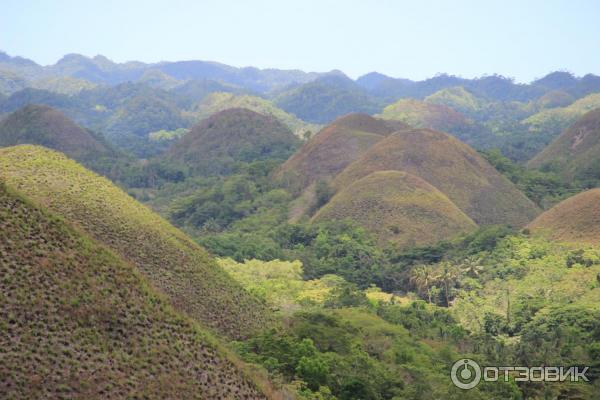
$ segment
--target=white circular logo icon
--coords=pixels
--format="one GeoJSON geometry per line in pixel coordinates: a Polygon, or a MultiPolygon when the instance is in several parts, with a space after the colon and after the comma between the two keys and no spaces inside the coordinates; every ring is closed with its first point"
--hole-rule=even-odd
{"type": "Polygon", "coordinates": [[[451,370],[451,379],[454,385],[462,389],[472,389],[481,381],[481,368],[474,360],[468,359],[462,359],[455,362],[451,370]]]}

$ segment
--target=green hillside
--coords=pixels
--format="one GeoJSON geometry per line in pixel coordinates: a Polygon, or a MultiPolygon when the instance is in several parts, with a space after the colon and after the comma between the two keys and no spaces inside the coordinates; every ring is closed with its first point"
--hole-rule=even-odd
{"type": "Polygon", "coordinates": [[[131,198],[107,180],[87,170],[61,154],[41,147],[24,145],[0,149],[0,178],[38,203],[68,220],[138,268],[154,287],[163,291],[175,308],[184,312],[216,331],[233,338],[249,335],[255,329],[263,326],[267,319],[264,305],[246,293],[219,268],[204,250],[167,222],[131,198]]]}
{"type": "Polygon", "coordinates": [[[404,172],[396,171],[378,171],[360,179],[338,193],[313,217],[313,221],[351,219],[375,234],[382,246],[392,241],[396,247],[401,248],[431,244],[474,230],[477,225],[438,190],[420,178],[404,172]]]}
{"type": "MultiPolygon", "coordinates": [[[[384,108],[382,113],[377,116],[381,118],[401,121],[413,127],[433,129],[457,134],[469,132],[474,129],[474,125],[472,121],[459,112],[447,105],[432,101],[427,102],[411,99],[402,99],[384,108]]],[[[442,98],[440,94],[436,99],[442,98]]]]}
{"type": "Polygon", "coordinates": [[[577,179],[591,182],[594,186],[600,179],[600,107],[585,114],[559,136],[528,163],[528,167],[539,168],[546,167],[558,172],[568,179],[577,179]]]}
{"type": "Polygon", "coordinates": [[[145,398],[241,398],[256,399],[267,398],[242,370],[243,366],[192,321],[176,313],[163,296],[155,292],[133,266],[69,225],[62,219],[38,208],[0,183],[0,331],[0,391],[6,399],[74,398],[99,399],[145,398]]]}
{"type": "Polygon", "coordinates": [[[445,133],[424,129],[413,129],[398,132],[385,138],[368,150],[361,158],[351,164],[335,178],[332,184],[337,191],[348,187],[359,179],[373,172],[387,170],[404,171],[420,177],[438,189],[444,194],[477,224],[485,225],[492,224],[505,224],[520,227],[528,223],[539,213],[539,209],[516,188],[512,183],[502,176],[484,159],[474,150],[457,139],[445,133]]]}
{"type": "Polygon", "coordinates": [[[275,102],[277,106],[305,121],[318,124],[326,124],[345,114],[358,112],[365,113],[375,113],[382,109],[382,103],[373,97],[355,82],[343,75],[332,75],[319,78],[313,81],[285,91],[277,95],[275,102]]]}
{"type": "Polygon", "coordinates": [[[455,87],[445,88],[430,95],[425,98],[426,103],[442,105],[449,107],[463,114],[468,115],[478,112],[486,105],[486,101],[476,96],[461,86],[457,86],[455,87]]]}
{"type": "Polygon", "coordinates": [[[592,93],[564,107],[558,107],[549,109],[545,109],[523,120],[521,123],[527,126],[531,132],[547,135],[555,136],[565,129],[579,118],[589,111],[600,107],[600,93],[592,93]]]}
{"type": "Polygon", "coordinates": [[[216,92],[210,94],[197,104],[193,113],[194,117],[200,120],[207,118],[216,113],[231,108],[243,108],[251,110],[261,114],[273,117],[282,122],[290,128],[295,135],[301,138],[315,134],[320,129],[319,125],[307,123],[288,113],[277,107],[270,101],[260,97],[249,95],[237,95],[233,93],[221,92],[216,92]]]}
{"type": "Polygon", "coordinates": [[[175,165],[181,165],[193,174],[218,175],[231,173],[237,163],[245,163],[259,160],[274,159],[286,160],[301,143],[289,128],[275,118],[263,115],[247,109],[236,108],[225,110],[213,115],[195,126],[169,149],[164,158],[175,165]]]}
{"type": "Polygon", "coordinates": [[[49,77],[36,80],[31,83],[30,87],[68,95],[73,95],[85,90],[94,89],[97,85],[87,80],[64,76],[62,77],[49,77]]]}

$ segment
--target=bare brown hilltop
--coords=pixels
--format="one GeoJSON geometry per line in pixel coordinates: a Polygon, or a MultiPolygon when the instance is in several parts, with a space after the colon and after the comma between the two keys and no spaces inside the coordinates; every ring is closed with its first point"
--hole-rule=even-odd
{"type": "Polygon", "coordinates": [[[541,212],[531,201],[474,150],[469,146],[448,134],[427,129],[407,129],[393,134],[378,142],[356,161],[351,164],[333,180],[332,185],[338,191],[345,189],[358,180],[376,171],[393,170],[404,171],[422,178],[443,193],[478,225],[506,224],[521,228],[541,212]]]}

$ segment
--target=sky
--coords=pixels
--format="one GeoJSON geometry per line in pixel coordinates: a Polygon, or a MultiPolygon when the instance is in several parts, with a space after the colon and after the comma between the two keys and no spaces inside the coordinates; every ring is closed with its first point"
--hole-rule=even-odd
{"type": "Polygon", "coordinates": [[[167,1],[149,0],[0,0],[0,49],[11,55],[20,55],[45,65],[54,63],[66,54],[75,53],[91,56],[102,54],[117,62],[135,60],[147,62],[189,60],[211,60],[239,67],[247,66],[315,71],[341,70],[353,78],[374,71],[401,78],[423,79],[443,72],[468,78],[496,73],[527,82],[556,70],[567,70],[579,75],[590,73],[600,74],[600,0],[504,0],[500,1],[366,0],[250,0],[171,0],[167,1]]]}

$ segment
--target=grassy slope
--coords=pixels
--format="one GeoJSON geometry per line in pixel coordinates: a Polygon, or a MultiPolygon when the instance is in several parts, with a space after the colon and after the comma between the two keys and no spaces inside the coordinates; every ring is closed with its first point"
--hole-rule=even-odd
{"type": "Polygon", "coordinates": [[[231,172],[235,162],[245,162],[273,158],[287,158],[299,144],[298,138],[293,135],[289,128],[275,118],[263,115],[247,109],[235,108],[225,110],[213,115],[195,126],[169,149],[165,156],[167,160],[176,163],[182,163],[193,172],[208,174],[219,174],[231,172]]]}
{"type": "Polygon", "coordinates": [[[425,98],[425,103],[443,105],[451,108],[465,114],[472,114],[482,109],[485,105],[485,100],[479,98],[459,85],[455,87],[451,87],[440,90],[425,98]]]}
{"type": "Polygon", "coordinates": [[[25,145],[0,149],[0,177],[19,190],[76,225],[138,267],[154,286],[166,294],[174,306],[218,332],[234,338],[248,335],[255,329],[263,326],[267,318],[264,305],[248,294],[223,271],[214,262],[204,250],[160,217],[128,196],[109,181],[89,171],[59,153],[35,146],[25,145]]]}
{"type": "Polygon", "coordinates": [[[28,105],[9,115],[0,122],[0,146],[4,147],[20,144],[39,144],[63,152],[73,158],[80,160],[112,154],[112,150],[105,144],[100,141],[87,131],[77,125],[60,112],[47,106],[39,105],[28,105]]]}
{"type": "Polygon", "coordinates": [[[0,392],[3,398],[76,398],[99,399],[134,398],[232,398],[258,399],[265,398],[228,353],[219,348],[215,341],[190,320],[177,314],[164,298],[150,289],[135,267],[124,262],[113,253],[66,224],[64,220],[38,208],[0,183],[0,330],[0,392]]]}
{"type": "Polygon", "coordinates": [[[508,224],[516,227],[523,226],[532,220],[539,212],[538,208],[510,182],[500,174],[474,150],[454,137],[441,132],[423,129],[415,129],[401,131],[389,136],[375,145],[358,160],[351,164],[333,180],[333,185],[337,190],[341,190],[361,178],[375,171],[388,170],[406,171],[423,179],[437,188],[478,224],[508,224]]]}
{"type": "Polygon", "coordinates": [[[246,95],[237,95],[232,93],[220,92],[215,93],[211,93],[198,104],[194,116],[199,120],[206,118],[218,112],[231,108],[245,108],[261,114],[271,116],[279,120],[288,126],[296,136],[303,138],[303,135],[308,131],[314,134],[320,129],[319,125],[307,123],[277,107],[270,101],[256,96],[246,95]]]}
{"type": "Polygon", "coordinates": [[[574,196],[560,203],[542,214],[527,226],[534,232],[540,232],[548,235],[553,239],[565,242],[600,244],[600,189],[593,189],[574,196]]]}
{"type": "Polygon", "coordinates": [[[276,178],[287,183],[292,187],[301,190],[320,179],[328,179],[332,178],[349,164],[358,158],[373,145],[394,131],[405,127],[377,119],[365,114],[354,113],[341,117],[323,129],[283,164],[276,174],[276,178]]]}
{"type": "Polygon", "coordinates": [[[535,168],[539,168],[545,164],[552,163],[558,164],[561,170],[566,177],[573,178],[577,172],[585,170],[598,160],[600,153],[600,108],[587,113],[579,119],[529,162],[528,166],[535,168]]]}
{"type": "Polygon", "coordinates": [[[434,102],[426,102],[413,99],[402,99],[386,107],[385,107],[382,113],[378,115],[381,118],[401,121],[413,127],[434,129],[451,132],[471,129],[473,122],[457,111],[443,104],[438,104],[434,102]]]}
{"type": "Polygon", "coordinates": [[[566,128],[587,112],[596,108],[600,107],[600,93],[594,93],[580,99],[565,107],[560,107],[543,110],[523,120],[522,123],[529,126],[529,130],[536,132],[545,133],[546,131],[559,132],[566,128]]]}
{"type": "Polygon", "coordinates": [[[420,178],[400,171],[379,171],[371,174],[355,182],[334,196],[315,216],[313,220],[341,219],[350,218],[375,234],[383,244],[390,241],[401,247],[430,244],[476,229],[476,224],[438,190],[420,178]]]}

